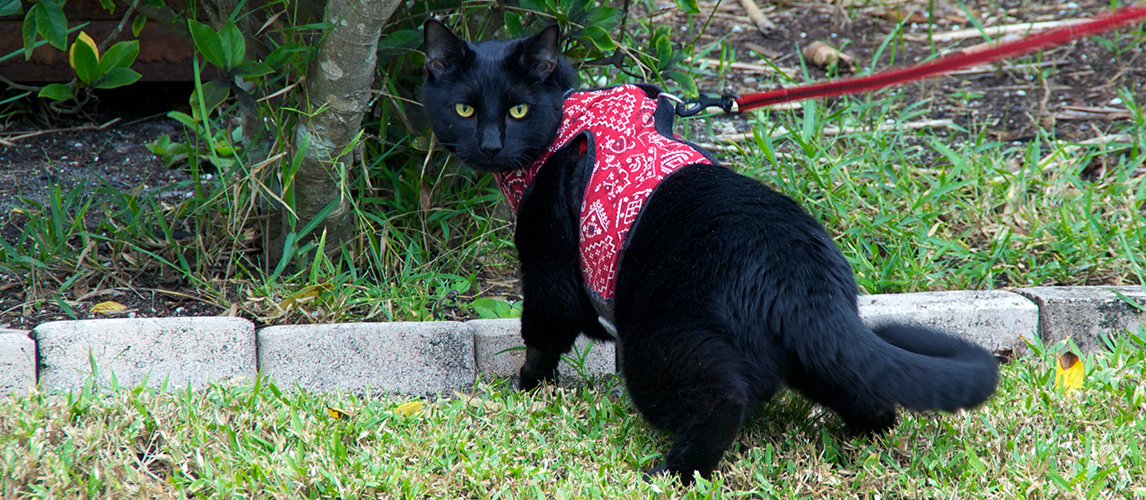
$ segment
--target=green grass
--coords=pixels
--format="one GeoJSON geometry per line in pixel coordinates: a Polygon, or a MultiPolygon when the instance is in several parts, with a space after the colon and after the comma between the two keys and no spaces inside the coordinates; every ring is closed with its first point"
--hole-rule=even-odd
{"type": "MultiPolygon", "coordinates": [[[[320,255],[313,234],[300,234],[286,246],[288,258],[271,262],[262,251],[271,227],[264,221],[282,218],[269,208],[291,197],[280,185],[292,176],[300,157],[291,149],[298,113],[292,106],[264,104],[265,121],[273,129],[265,144],[235,143],[237,107],[231,100],[198,112],[203,118],[182,137],[159,139],[152,148],[170,160],[178,153],[191,158],[191,179],[177,189],[195,194],[185,199],[160,198],[166,187],[136,190],[61,188],[21,207],[0,245],[0,275],[19,286],[25,302],[2,312],[32,315],[48,310],[83,318],[105,289],[132,290],[142,298],[174,281],[186,284],[176,292],[267,323],[450,319],[465,314],[471,300],[491,293],[484,280],[505,281],[516,273],[511,217],[490,177],[469,171],[442,151],[434,151],[428,130],[408,119],[414,106],[398,95],[417,95],[420,63],[412,51],[425,4],[416,2],[394,20],[404,48],[385,51],[379,71],[383,88],[358,144],[361,154],[343,174],[358,230],[333,256],[320,255]],[[211,177],[198,167],[218,167],[211,177]],[[190,239],[173,238],[176,233],[196,235],[190,239]]],[[[793,197],[834,234],[867,293],[1085,284],[1140,284],[1146,261],[1146,186],[1146,118],[1140,91],[1118,93],[1132,119],[1111,123],[1110,134],[1121,138],[1106,144],[1069,144],[1055,140],[1054,130],[1038,130],[1036,139],[1021,143],[996,143],[989,132],[999,124],[973,123],[961,129],[906,131],[894,127],[921,119],[935,105],[928,101],[908,102],[895,90],[825,103],[805,102],[802,111],[757,112],[751,128],[756,136],[726,155],[727,163],[793,197]],[[1106,161],[1106,175],[1097,181],[1083,179],[1079,173],[1095,161],[1106,161]],[[826,126],[854,129],[841,135],[823,134],[826,126]]],[[[640,54],[641,68],[581,67],[583,82],[627,83],[642,75],[656,81],[656,68],[706,81],[723,81],[723,68],[681,64],[685,54],[731,59],[733,48],[718,40],[700,48],[668,42],[669,29],[634,14],[624,43],[637,48],[656,40],[656,54],[640,54]]],[[[1094,39],[1117,59],[1142,46],[1141,32],[1126,30],[1094,39]]],[[[461,13],[480,17],[489,12],[489,2],[471,2],[461,13]]],[[[559,9],[582,12],[580,1],[549,2],[559,9]]],[[[1134,90],[1137,77],[1128,71],[1117,83],[1134,90]]],[[[572,43],[570,55],[588,57],[590,47],[572,43]]],[[[504,302],[474,315],[516,310],[504,302]]],[[[1046,77],[1034,69],[1014,69],[1033,81],[1046,77]]],[[[894,54],[899,48],[891,37],[878,51],[894,54]]],[[[702,16],[690,18],[690,34],[707,22],[702,16]]],[[[660,81],[681,94],[677,76],[660,81]]]]}
{"type": "Polygon", "coordinates": [[[1047,134],[1027,143],[1002,143],[989,140],[985,128],[948,133],[901,130],[901,124],[922,120],[928,103],[906,104],[892,95],[871,101],[852,99],[825,111],[820,103],[805,103],[802,112],[757,113],[753,138],[733,150],[729,163],[794,198],[833,233],[856,272],[861,287],[869,293],[882,293],[1052,285],[1139,284],[1146,262],[1142,248],[1146,247],[1146,176],[1141,174],[1146,158],[1146,128],[1143,124],[1143,108],[1123,93],[1136,118],[1116,140],[1102,144],[1075,144],[1055,140],[1047,134]],[[1095,161],[1108,161],[1106,175],[1098,181],[1082,179],[1083,168],[1095,161]],[[828,126],[864,129],[832,137],[820,132],[828,126]],[[877,124],[890,124],[890,130],[873,130],[877,124]]]}
{"type": "MultiPolygon", "coordinates": [[[[873,130],[875,124],[919,121],[927,103],[906,104],[892,94],[869,100],[852,99],[827,109],[820,103],[807,103],[801,112],[758,112],[753,127],[756,136],[726,154],[726,162],[792,197],[833,232],[866,293],[878,293],[1080,284],[1139,284],[1146,265],[1146,175],[1146,129],[1142,105],[1123,95],[1135,118],[1116,129],[1119,140],[1103,144],[1072,144],[1055,140],[1049,133],[1027,143],[1001,143],[990,140],[985,127],[952,132],[873,130]],[[1106,176],[1096,181],[1082,178],[1083,168],[1095,161],[1107,161],[1106,176]],[[834,137],[820,132],[829,125],[862,129],[834,137]]],[[[157,201],[158,191],[122,192],[102,187],[93,199],[81,190],[58,190],[44,202],[23,207],[29,218],[14,240],[0,244],[0,270],[22,281],[32,308],[54,307],[81,316],[90,304],[76,300],[91,282],[147,288],[146,276],[182,276],[200,298],[269,322],[323,322],[368,320],[431,319],[440,315],[442,300],[456,300],[462,305],[482,294],[482,272],[511,275],[516,265],[511,239],[512,224],[489,177],[460,168],[453,160],[387,168],[380,154],[369,168],[373,181],[355,180],[360,234],[341,257],[319,257],[313,243],[298,249],[286,268],[259,262],[252,194],[239,194],[253,174],[239,172],[202,181],[203,195],[174,204],[157,201]],[[202,235],[191,243],[169,237],[175,228],[202,235]]]]}
{"type": "Polygon", "coordinates": [[[1033,354],[1003,367],[998,394],[981,408],[952,415],[907,414],[892,432],[876,438],[848,438],[837,418],[795,395],[785,393],[746,424],[715,476],[686,489],[670,478],[644,482],[641,471],[659,463],[670,437],[647,427],[610,376],[578,387],[546,388],[530,393],[516,393],[499,384],[477,386],[478,398],[428,399],[420,412],[404,417],[396,409],[413,398],[300,393],[263,380],[214,385],[201,391],[106,388],[69,394],[37,393],[0,402],[0,493],[6,498],[159,497],[366,498],[876,498],[1146,498],[1146,460],[1139,440],[1146,430],[1146,334],[1124,337],[1112,351],[1085,359],[1086,375],[1083,388],[1067,395],[1055,387],[1053,361],[1064,346],[1048,349],[1033,345],[1033,354]],[[326,408],[344,409],[350,417],[333,419],[326,408]]]}

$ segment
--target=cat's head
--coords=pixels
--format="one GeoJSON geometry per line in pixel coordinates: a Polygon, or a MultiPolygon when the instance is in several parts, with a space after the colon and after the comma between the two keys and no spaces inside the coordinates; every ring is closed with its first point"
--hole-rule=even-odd
{"type": "Polygon", "coordinates": [[[486,41],[474,44],[460,39],[441,23],[431,19],[424,26],[427,77],[423,89],[423,105],[433,130],[440,141],[470,166],[483,171],[500,172],[524,167],[539,156],[550,144],[560,125],[564,92],[573,85],[573,71],[559,52],[560,31],[557,26],[550,26],[534,36],[507,41],[486,41]]]}

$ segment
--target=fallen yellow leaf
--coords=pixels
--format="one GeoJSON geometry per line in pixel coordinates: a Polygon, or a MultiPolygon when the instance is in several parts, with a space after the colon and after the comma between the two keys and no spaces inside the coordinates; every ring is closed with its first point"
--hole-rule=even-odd
{"type": "Polygon", "coordinates": [[[395,413],[402,416],[411,416],[421,411],[424,404],[420,401],[412,401],[399,406],[395,409],[395,413]]]}
{"type": "Polygon", "coordinates": [[[1069,393],[1077,389],[1081,388],[1084,376],[1084,369],[1083,364],[1078,356],[1071,352],[1067,352],[1059,357],[1056,363],[1056,370],[1055,383],[1056,387],[1061,388],[1065,393],[1069,393]]]}
{"type": "Polygon", "coordinates": [[[124,305],[114,301],[106,301],[94,305],[91,309],[91,313],[96,314],[107,314],[124,311],[128,308],[124,305]]]}
{"type": "Polygon", "coordinates": [[[342,409],[336,407],[332,407],[328,405],[326,408],[328,414],[331,418],[336,419],[350,418],[354,416],[354,414],[342,409]]]}

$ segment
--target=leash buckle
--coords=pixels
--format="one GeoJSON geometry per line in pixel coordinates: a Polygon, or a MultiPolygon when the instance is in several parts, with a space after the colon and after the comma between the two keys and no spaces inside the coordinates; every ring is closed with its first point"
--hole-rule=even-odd
{"type": "Polygon", "coordinates": [[[719,107],[726,113],[733,113],[736,105],[736,100],[740,97],[734,93],[728,93],[720,96],[702,94],[697,98],[685,100],[676,99],[677,103],[676,108],[676,114],[681,117],[686,117],[693,116],[710,107],[719,107]]]}

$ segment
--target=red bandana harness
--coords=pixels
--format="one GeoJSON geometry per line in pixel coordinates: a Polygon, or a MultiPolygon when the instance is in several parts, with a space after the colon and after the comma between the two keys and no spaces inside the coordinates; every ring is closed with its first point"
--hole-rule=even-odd
{"type": "Polygon", "coordinates": [[[584,281],[594,296],[594,302],[610,304],[613,298],[616,273],[626,236],[648,196],[663,178],[684,166],[701,163],[716,164],[715,160],[696,147],[672,135],[673,105],[666,97],[658,97],[659,89],[649,86],[623,85],[615,87],[574,92],[566,97],[563,107],[563,119],[554,141],[540,157],[525,168],[497,174],[499,185],[516,212],[527,187],[549,158],[581,133],[590,134],[594,166],[584,194],[580,214],[579,254],[584,281]]]}

